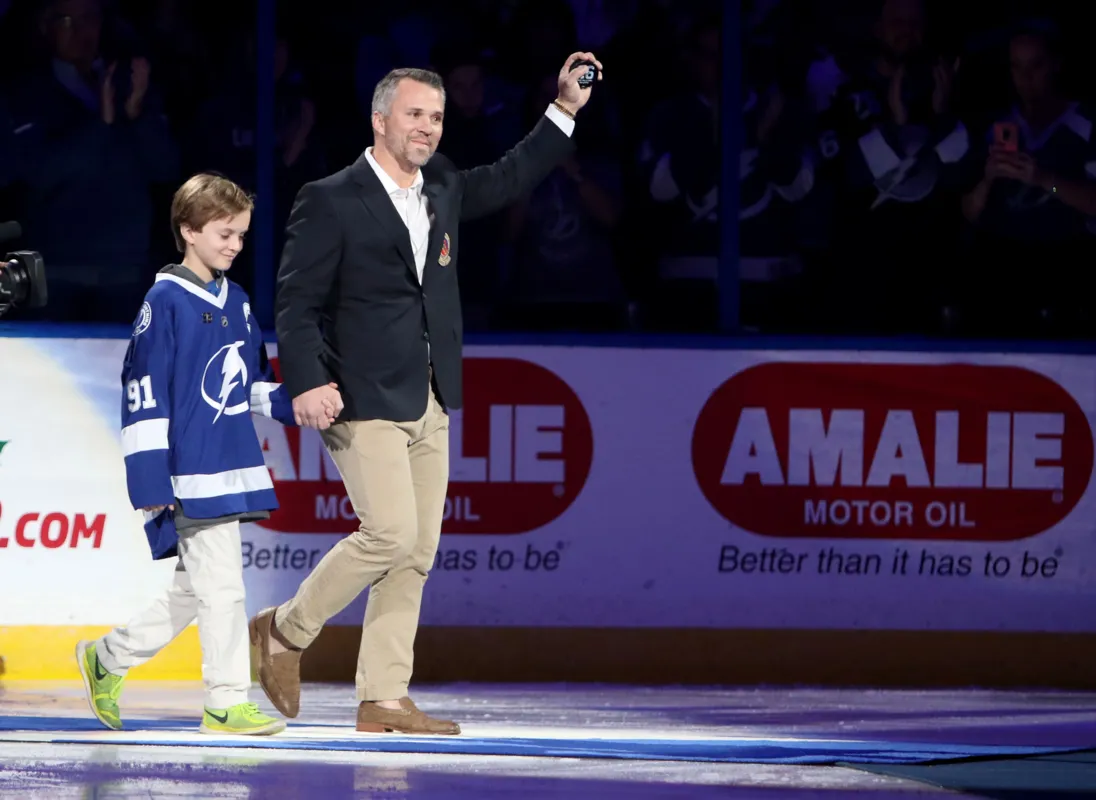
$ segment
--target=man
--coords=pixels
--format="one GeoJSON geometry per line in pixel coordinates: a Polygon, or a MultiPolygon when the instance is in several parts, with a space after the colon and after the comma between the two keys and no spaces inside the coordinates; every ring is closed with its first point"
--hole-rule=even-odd
{"type": "Polygon", "coordinates": [[[438,547],[449,472],[447,409],[461,408],[461,312],[456,270],[459,223],[494,213],[528,192],[571,154],[574,119],[592,91],[577,85],[585,70],[569,68],[578,59],[597,61],[590,53],[573,53],[558,74],[558,94],[532,132],[497,163],[461,172],[435,152],[442,132],[445,96],[440,76],[424,70],[397,69],[378,82],[372,102],[373,145],[351,167],[302,188],[290,216],[278,282],[277,329],[283,376],[299,423],[320,429],[360,521],[359,529],[330,550],[290,601],[251,620],[251,638],[260,651],[259,682],[276,708],[291,719],[299,714],[299,659],[326,622],[370,586],[356,675],[359,731],[459,734],[457,723],[433,719],[417,709],[407,695],[423,587],[438,547]],[[346,404],[333,427],[326,424],[325,402],[346,404]],[[327,386],[330,381],[342,388],[342,398],[327,386]]]}
{"type": "Polygon", "coordinates": [[[681,63],[684,78],[644,121],[644,132],[639,147],[644,196],[645,247],[654,254],[652,284],[646,288],[647,321],[657,328],[678,331],[711,331],[717,323],[717,302],[716,281],[719,246],[719,196],[720,128],[718,113],[721,90],[721,15],[704,15],[694,20],[684,32],[681,63]],[[690,130],[690,136],[681,136],[681,130],[690,130]]]}
{"type": "Polygon", "coordinates": [[[1015,106],[997,117],[968,158],[961,209],[971,228],[972,251],[963,269],[954,278],[962,284],[964,322],[978,335],[1017,336],[1090,337],[1093,333],[1091,299],[1096,283],[1088,266],[1096,251],[1096,141],[1093,136],[1094,108],[1070,95],[1061,49],[1061,34],[1052,26],[1032,20],[1021,25],[1010,38],[1008,49],[1015,106]]]}
{"type": "Polygon", "coordinates": [[[818,307],[827,309],[819,322],[829,330],[870,333],[937,333],[942,320],[940,288],[946,273],[939,255],[942,241],[955,242],[960,224],[953,197],[961,176],[961,161],[968,149],[968,133],[956,113],[953,88],[959,60],[933,48],[932,21],[925,0],[880,0],[872,38],[838,61],[817,62],[808,81],[818,93],[816,189],[806,206],[816,241],[832,243],[828,254],[811,265],[816,270],[811,282],[829,295],[818,307]]]}
{"type": "Polygon", "coordinates": [[[140,307],[151,275],[149,268],[154,251],[153,196],[177,177],[178,157],[149,60],[140,56],[116,58],[109,48],[102,0],[51,0],[45,3],[38,22],[51,59],[16,84],[9,96],[14,138],[16,175],[25,190],[25,240],[40,247],[49,266],[49,304],[37,316],[58,321],[130,322],[134,309],[140,307]]]}

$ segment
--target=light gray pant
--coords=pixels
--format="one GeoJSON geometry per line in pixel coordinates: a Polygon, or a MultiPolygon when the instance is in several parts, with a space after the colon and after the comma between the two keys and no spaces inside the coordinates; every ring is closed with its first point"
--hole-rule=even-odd
{"type": "Polygon", "coordinates": [[[202,667],[206,706],[217,711],[248,701],[251,679],[240,529],[238,521],[212,527],[182,532],[179,541],[179,559],[172,583],[160,597],[123,627],[115,628],[97,642],[97,654],[105,669],[118,675],[151,659],[197,618],[202,655],[202,667]]]}

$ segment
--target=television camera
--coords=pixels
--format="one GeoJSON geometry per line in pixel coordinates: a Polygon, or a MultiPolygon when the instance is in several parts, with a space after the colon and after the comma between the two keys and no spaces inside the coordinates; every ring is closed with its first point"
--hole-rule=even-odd
{"type": "MultiPolygon", "coordinates": [[[[47,302],[47,288],[44,261],[40,252],[25,250],[6,253],[0,261],[0,318],[13,308],[22,307],[33,309],[45,306],[47,302]]],[[[21,226],[16,222],[0,222],[0,243],[18,239],[22,234],[21,226]]]]}

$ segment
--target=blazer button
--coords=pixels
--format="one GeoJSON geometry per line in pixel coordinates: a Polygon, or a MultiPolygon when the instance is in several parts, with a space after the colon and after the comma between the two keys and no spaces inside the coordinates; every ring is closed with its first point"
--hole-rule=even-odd
{"type": "Polygon", "coordinates": [[[425,331],[423,333],[423,339],[427,341],[429,341],[429,333],[425,331]]]}

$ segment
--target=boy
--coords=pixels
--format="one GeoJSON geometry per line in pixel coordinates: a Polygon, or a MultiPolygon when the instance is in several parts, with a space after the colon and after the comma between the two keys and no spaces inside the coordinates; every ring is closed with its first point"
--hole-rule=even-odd
{"type": "MultiPolygon", "coordinates": [[[[206,700],[200,732],[261,735],[282,732],[286,722],[264,715],[248,699],[251,677],[239,522],[266,518],[278,504],[251,417],[251,411],[295,425],[290,400],[281,385],[270,383],[259,325],[252,315],[246,292],[223,276],[242,248],[254,203],[236,183],[212,174],[197,174],[175,193],[171,213],[173,231],[183,262],[161,269],[138,315],[122,371],[122,440],[129,494],[134,507],[145,511],[145,529],[154,560],[179,556],[172,587],[126,626],[117,628],[95,642],[80,641],[75,652],[93,713],[108,729],[122,728],[117,701],[128,669],[151,659],[197,617],[206,700]]],[[[327,408],[332,421],[340,409],[327,408]]]]}

